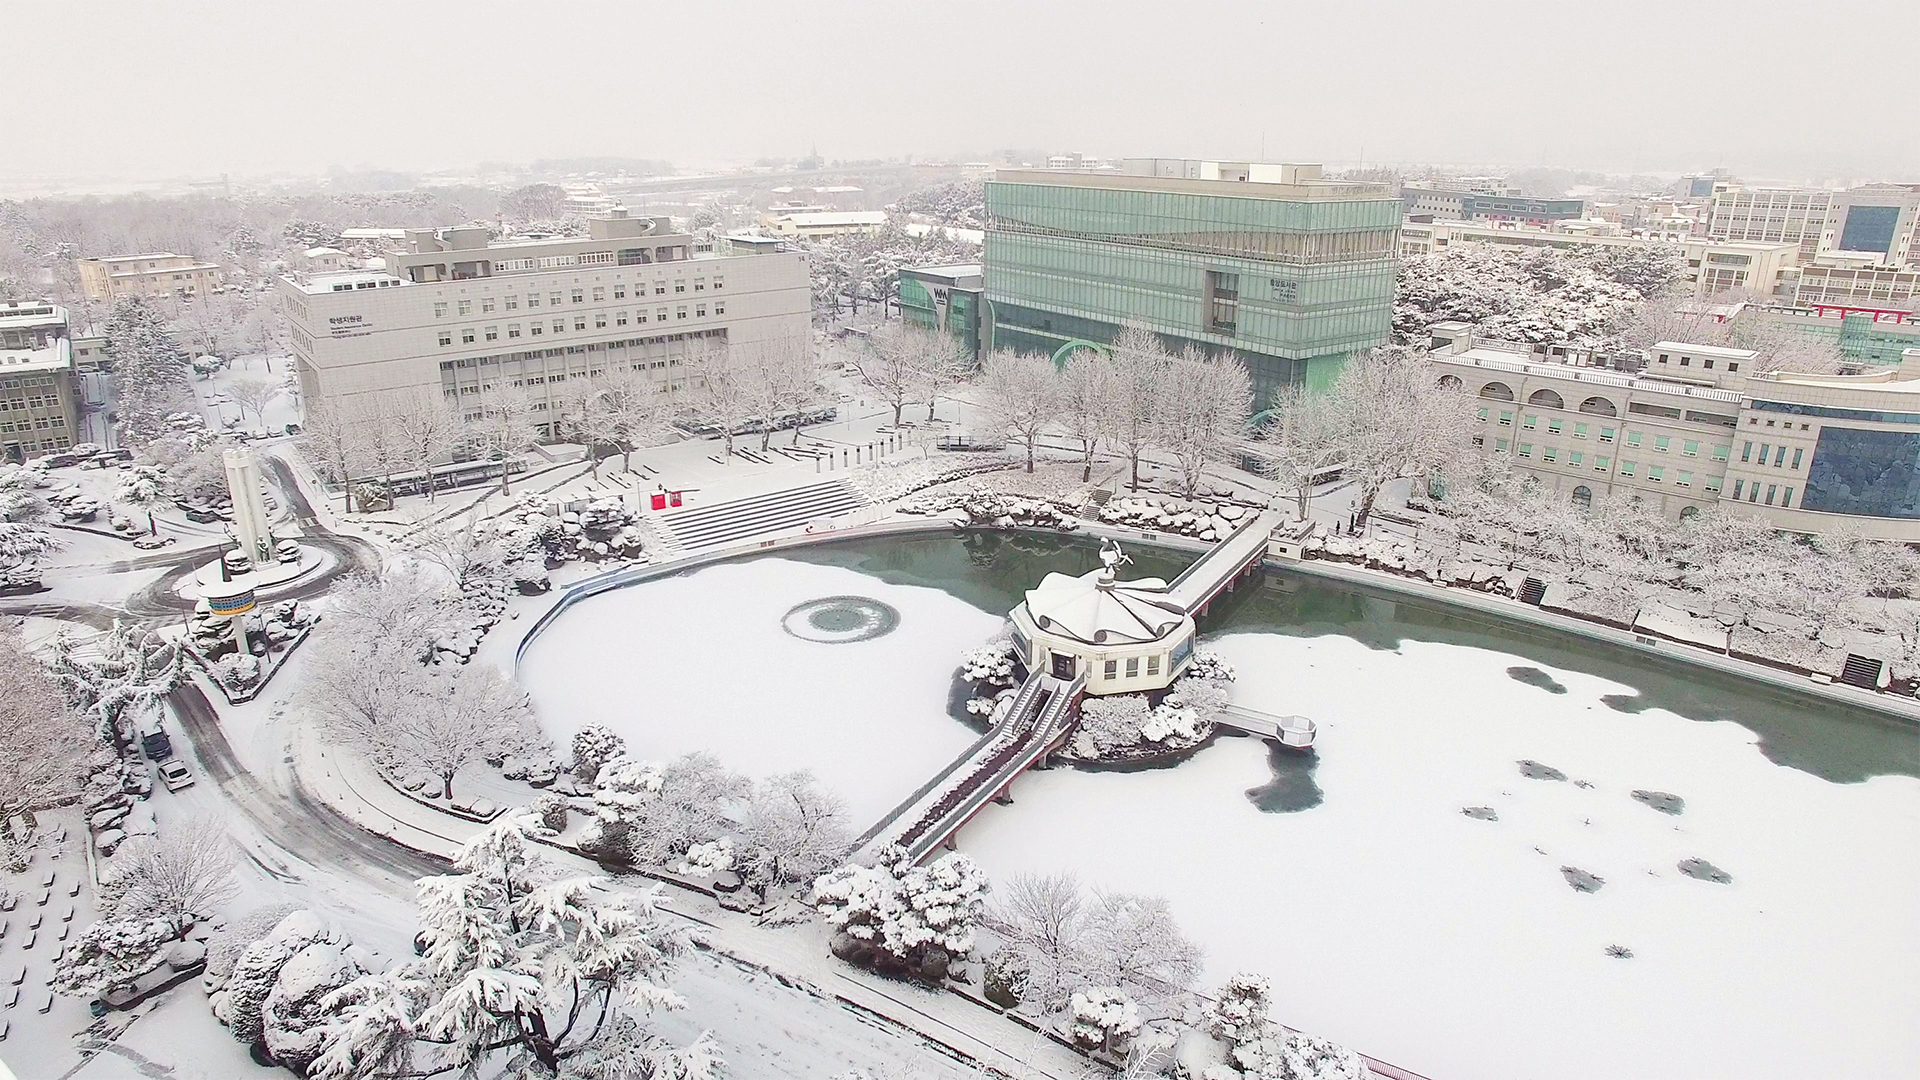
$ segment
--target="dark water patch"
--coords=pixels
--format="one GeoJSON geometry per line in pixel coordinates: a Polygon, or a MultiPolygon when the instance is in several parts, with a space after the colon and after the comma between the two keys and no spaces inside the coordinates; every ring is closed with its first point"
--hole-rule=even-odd
{"type": "Polygon", "coordinates": [[[1626,946],[1618,944],[1610,944],[1605,949],[1605,953],[1608,957],[1623,959],[1632,959],[1634,955],[1633,950],[1626,946]]]}
{"type": "Polygon", "coordinates": [[[1729,874],[1704,859],[1690,858],[1677,863],[1677,867],[1683,874],[1701,880],[1721,884],[1731,884],[1733,879],[1729,874]]]}
{"type": "Polygon", "coordinates": [[[1498,815],[1494,808],[1482,806],[1463,807],[1461,813],[1465,816],[1478,820],[1493,822],[1498,820],[1498,815]]]}
{"type": "MultiPolygon", "coordinates": [[[[964,724],[971,729],[983,733],[992,727],[989,715],[972,713],[967,708],[967,704],[976,694],[973,684],[963,677],[964,668],[956,668],[951,683],[947,704],[947,712],[950,717],[964,724]]],[[[983,688],[978,695],[991,697],[998,693],[1000,688],[983,688]]]]}
{"type": "Polygon", "coordinates": [[[1684,812],[1685,802],[1682,797],[1670,793],[1637,789],[1631,792],[1632,798],[1654,809],[1667,814],[1677,816],[1684,812]]]}
{"type": "Polygon", "coordinates": [[[1267,813],[1289,813],[1303,811],[1321,805],[1324,795],[1314,777],[1318,762],[1318,756],[1310,751],[1304,753],[1270,744],[1268,748],[1268,762],[1273,778],[1266,784],[1246,790],[1246,797],[1261,811],[1267,813]]]}
{"type": "Polygon", "coordinates": [[[1532,666],[1513,666],[1506,669],[1506,674],[1511,678],[1521,683],[1543,689],[1553,694],[1562,695],[1568,693],[1567,688],[1545,671],[1532,666]]]}
{"type": "Polygon", "coordinates": [[[1605,879],[1579,868],[1563,865],[1559,870],[1570,886],[1576,890],[1585,893],[1595,893],[1604,885],[1605,879]]]}
{"type": "Polygon", "coordinates": [[[1522,775],[1532,779],[1558,781],[1567,781],[1567,775],[1560,770],[1536,761],[1528,759],[1518,761],[1519,770],[1522,775]]]}
{"type": "Polygon", "coordinates": [[[1601,697],[1601,702],[1614,711],[1629,714],[1637,714],[1655,706],[1642,695],[1608,694],[1601,697]]]}

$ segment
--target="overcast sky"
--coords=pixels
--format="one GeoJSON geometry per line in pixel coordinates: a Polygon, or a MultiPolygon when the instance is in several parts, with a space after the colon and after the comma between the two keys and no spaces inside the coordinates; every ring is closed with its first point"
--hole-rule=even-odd
{"type": "Polygon", "coordinates": [[[1562,166],[1659,173],[1727,166],[1744,175],[1792,179],[1920,179],[1911,76],[1920,17],[1917,0],[1529,2],[1208,0],[776,2],[550,2],[16,0],[4,6],[9,68],[0,176],[316,173],[334,165],[424,170],[549,157],[622,154],[704,166],[818,151],[828,159],[912,155],[936,158],[1009,147],[1078,150],[1099,156],[1256,156],[1276,160],[1562,166]]]}

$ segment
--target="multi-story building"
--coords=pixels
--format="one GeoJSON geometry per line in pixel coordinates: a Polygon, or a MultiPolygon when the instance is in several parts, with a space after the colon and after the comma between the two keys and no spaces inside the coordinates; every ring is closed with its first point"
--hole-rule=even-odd
{"type": "Polygon", "coordinates": [[[765,226],[776,235],[786,237],[814,238],[847,235],[871,235],[884,229],[888,218],[883,211],[816,211],[770,213],[764,219],[765,226]]]}
{"type": "Polygon", "coordinates": [[[1441,324],[1430,356],[1441,381],[1475,393],[1482,430],[1474,438],[1484,454],[1501,456],[1575,504],[1588,505],[1599,495],[1622,495],[1643,500],[1676,521],[1715,504],[1733,505],[1784,530],[1814,534],[1850,520],[1871,538],[1920,542],[1920,349],[1909,350],[1903,364],[1852,376],[1815,376],[1753,370],[1757,353],[1663,341],[1649,350],[1649,367],[1639,375],[1534,360],[1500,343],[1475,342],[1464,324],[1441,324]]]}
{"type": "Polygon", "coordinates": [[[1192,344],[1212,354],[1237,357],[1248,367],[1258,400],[1289,384],[1326,385],[1349,354],[1387,341],[1399,243],[1400,204],[1387,185],[1324,180],[1318,166],[1133,158],[1118,169],[1097,171],[1001,170],[986,186],[987,225],[984,238],[985,314],[981,335],[992,347],[1051,352],[1076,341],[1109,342],[1127,322],[1142,324],[1177,348],[1192,344]]]}
{"type": "Polygon", "coordinates": [[[1707,231],[1710,239],[1767,243],[1791,243],[1799,246],[1803,260],[1809,261],[1817,254],[1832,202],[1832,193],[1822,189],[1749,187],[1724,182],[1715,184],[1711,200],[1707,231]]]}
{"type": "Polygon", "coordinates": [[[221,284],[222,272],[216,264],[168,252],[153,253],[75,260],[84,294],[90,300],[105,301],[124,296],[174,296],[189,297],[208,294],[221,284]]]}
{"type": "Polygon", "coordinates": [[[970,355],[977,357],[980,349],[980,321],[984,283],[982,265],[975,263],[900,269],[898,276],[898,304],[903,321],[931,330],[940,330],[952,335],[964,345],[970,355]]]}
{"type": "Polygon", "coordinates": [[[1607,234],[1578,228],[1586,222],[1563,221],[1546,228],[1495,227],[1461,222],[1407,222],[1402,225],[1401,251],[1408,255],[1442,251],[1465,244],[1484,244],[1514,247],[1547,247],[1565,250],[1608,248],[1677,248],[1685,255],[1687,290],[1700,298],[1743,289],[1791,300],[1802,271],[1798,268],[1798,245],[1781,243],[1771,244],[1713,241],[1677,233],[1632,236],[1607,234]]]}
{"type": "Polygon", "coordinates": [[[0,301],[0,455],[13,462],[71,447],[79,430],[80,416],[66,309],[50,303],[18,300],[0,301]]]}
{"type": "Polygon", "coordinates": [[[1820,263],[1802,268],[1794,299],[1801,305],[1826,305],[1897,310],[1910,307],[1920,297],[1920,266],[1901,268],[1867,265],[1833,265],[1837,260],[1822,259],[1820,263]]]}
{"type": "Polygon", "coordinates": [[[1837,346],[1846,362],[1853,365],[1887,367],[1900,365],[1905,350],[1920,348],[1920,314],[1910,310],[1884,309],[1846,304],[1830,305],[1818,302],[1802,302],[1791,305],[1748,306],[1745,310],[1763,326],[1777,327],[1830,342],[1837,346]]]}
{"type": "Polygon", "coordinates": [[[283,278],[278,285],[305,401],[322,401],[422,387],[436,388],[471,415],[485,386],[505,382],[527,389],[537,411],[552,411],[562,398],[558,385],[624,365],[652,372],[666,390],[686,387],[683,360],[691,350],[715,343],[752,351],[774,341],[806,340],[810,332],[810,288],[805,256],[791,252],[733,256],[692,254],[692,237],[674,232],[668,218],[630,217],[620,210],[589,221],[588,237],[491,240],[483,227],[408,231],[404,248],[385,255],[387,270],[283,278]]]}
{"type": "Polygon", "coordinates": [[[1433,215],[1436,219],[1541,225],[1561,220],[1585,217],[1585,201],[1577,199],[1550,199],[1403,185],[1400,193],[1408,215],[1433,215]]]}
{"type": "Polygon", "coordinates": [[[1871,184],[1834,193],[1819,239],[1818,254],[1822,259],[1853,257],[1879,267],[1920,269],[1920,245],[1915,242],[1916,220],[1920,218],[1920,184],[1871,184]]]}

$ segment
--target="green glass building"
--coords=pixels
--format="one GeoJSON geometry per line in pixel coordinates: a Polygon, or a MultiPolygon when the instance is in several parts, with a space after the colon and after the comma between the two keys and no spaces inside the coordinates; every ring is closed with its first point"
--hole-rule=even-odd
{"type": "Polygon", "coordinates": [[[971,356],[978,357],[981,342],[982,268],[979,263],[901,269],[897,276],[897,295],[900,312],[904,322],[930,330],[943,330],[957,339],[971,356]]]}
{"type": "Polygon", "coordinates": [[[1112,172],[1001,171],[986,185],[985,286],[981,338],[995,347],[1051,353],[1072,340],[1109,342],[1126,322],[1137,320],[1177,349],[1193,343],[1213,355],[1233,355],[1247,365],[1258,402],[1287,384],[1328,385],[1348,356],[1389,340],[1401,216],[1399,196],[1385,185],[1323,181],[1318,167],[1145,159],[1112,172]]]}

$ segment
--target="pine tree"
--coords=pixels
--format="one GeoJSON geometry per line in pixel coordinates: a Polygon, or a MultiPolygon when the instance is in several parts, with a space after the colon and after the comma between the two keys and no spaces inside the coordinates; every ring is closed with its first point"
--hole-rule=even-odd
{"type": "Polygon", "coordinates": [[[124,442],[137,445],[151,441],[164,433],[166,416],[187,406],[192,397],[188,358],[159,315],[143,297],[127,297],[117,301],[106,327],[107,351],[113,365],[118,419],[124,442]]]}

